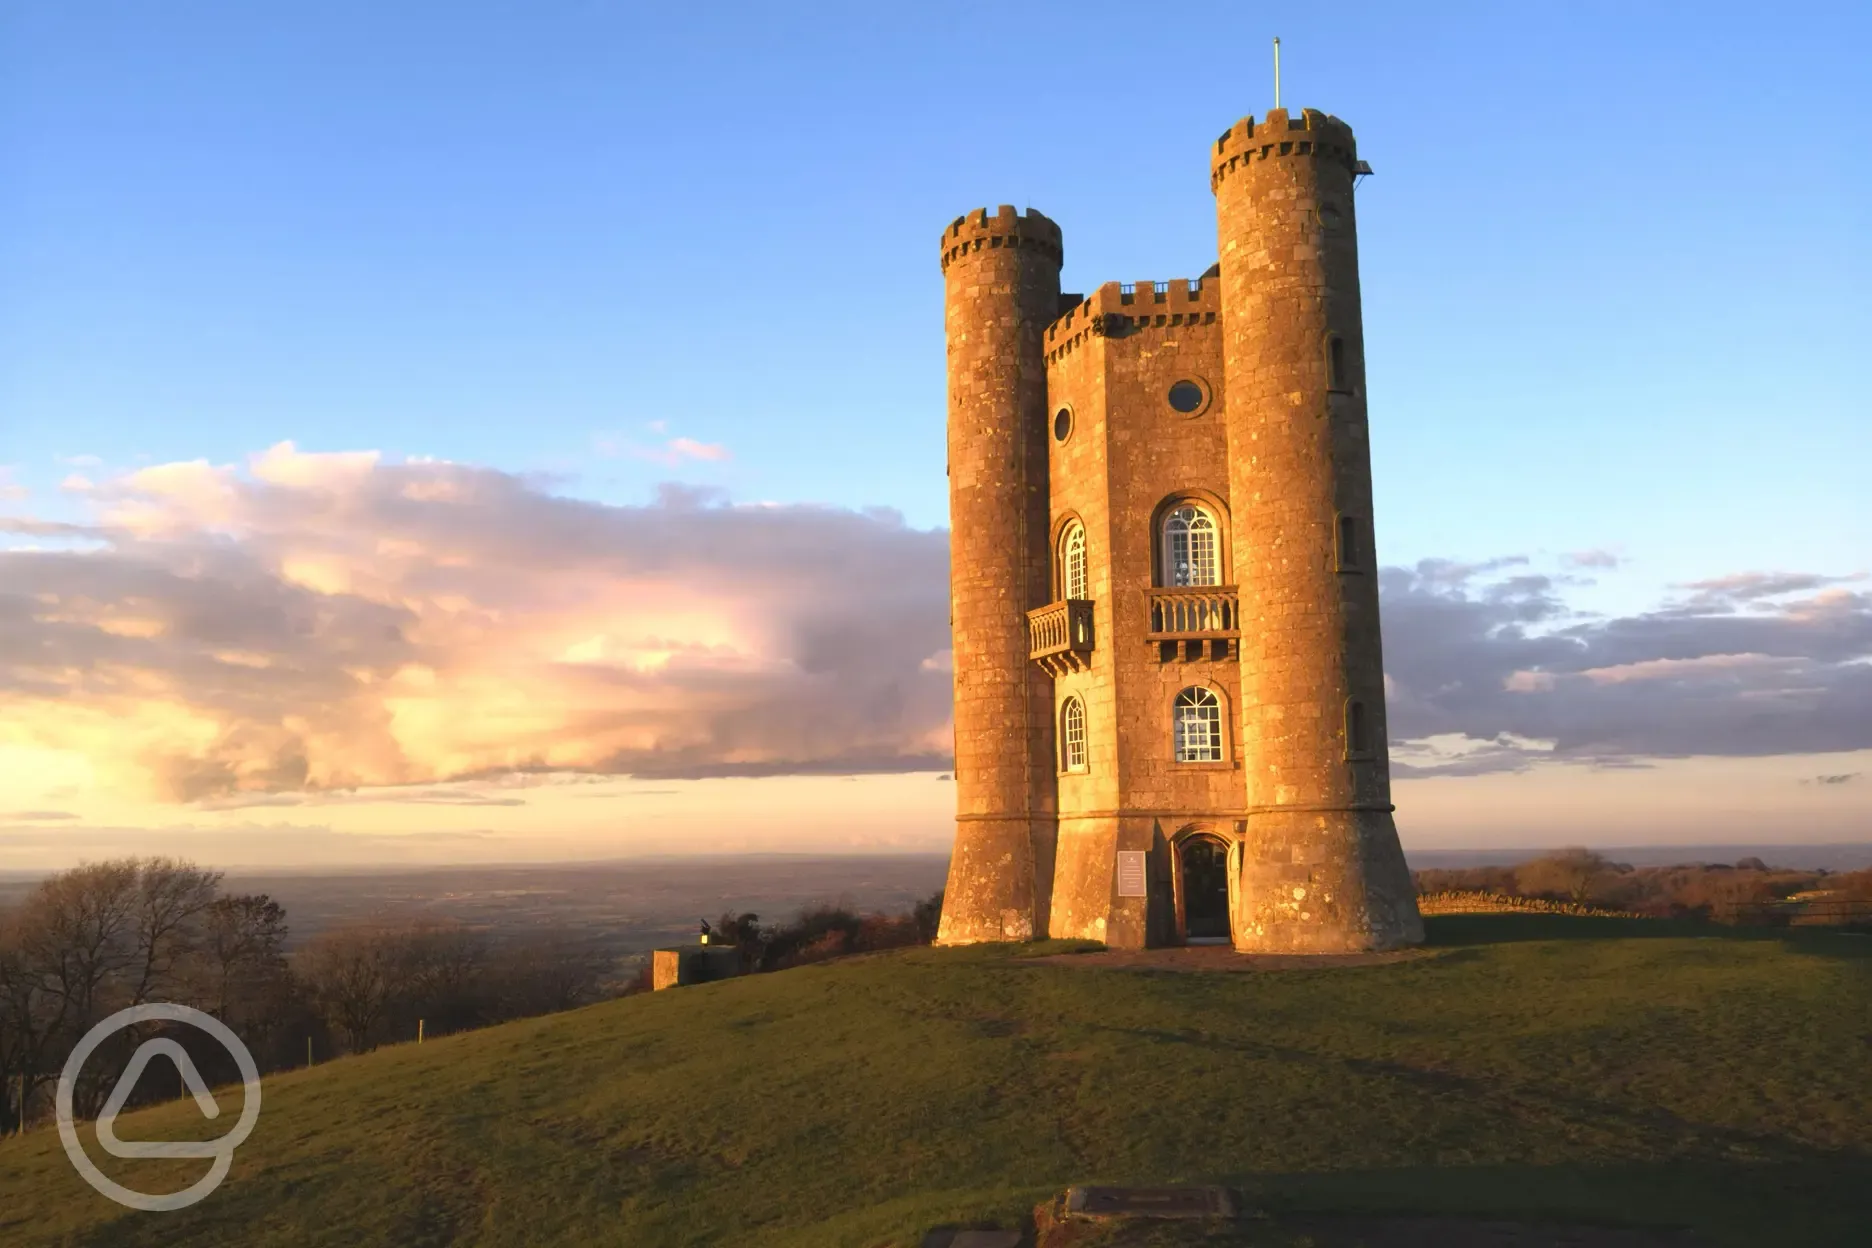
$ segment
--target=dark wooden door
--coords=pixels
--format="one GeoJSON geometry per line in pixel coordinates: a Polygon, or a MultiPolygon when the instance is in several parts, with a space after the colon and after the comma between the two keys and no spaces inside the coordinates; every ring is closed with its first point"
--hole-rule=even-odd
{"type": "Polygon", "coordinates": [[[1231,935],[1229,912],[1226,847],[1221,841],[1207,837],[1193,837],[1183,843],[1179,853],[1181,871],[1185,938],[1191,940],[1228,939],[1231,935]]]}

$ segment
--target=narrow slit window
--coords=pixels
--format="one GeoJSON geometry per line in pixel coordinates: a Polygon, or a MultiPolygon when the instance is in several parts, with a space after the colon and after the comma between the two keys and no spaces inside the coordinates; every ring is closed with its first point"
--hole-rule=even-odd
{"type": "Polygon", "coordinates": [[[1211,690],[1199,686],[1183,689],[1177,696],[1174,706],[1174,754],[1176,762],[1217,762],[1223,759],[1221,708],[1219,697],[1211,690]]]}
{"type": "Polygon", "coordinates": [[[1074,697],[1066,700],[1063,707],[1061,736],[1063,769],[1069,771],[1085,770],[1087,764],[1086,731],[1084,707],[1080,699],[1074,697]]]}
{"type": "Polygon", "coordinates": [[[1358,525],[1355,517],[1341,515],[1338,520],[1338,567],[1340,571],[1357,571],[1361,565],[1358,537],[1358,525]]]}
{"type": "Polygon", "coordinates": [[[1328,339],[1328,361],[1329,389],[1336,391],[1345,391],[1349,389],[1346,372],[1344,342],[1339,336],[1335,335],[1328,339]]]}
{"type": "Polygon", "coordinates": [[[1369,745],[1365,706],[1361,701],[1353,700],[1347,703],[1346,722],[1347,752],[1350,756],[1362,756],[1369,753],[1369,745]]]}

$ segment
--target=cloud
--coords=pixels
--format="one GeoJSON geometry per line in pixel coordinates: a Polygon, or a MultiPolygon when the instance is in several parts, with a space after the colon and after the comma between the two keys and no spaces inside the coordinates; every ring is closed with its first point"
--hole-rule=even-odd
{"type": "Polygon", "coordinates": [[[1562,561],[1568,566],[1577,568],[1616,569],[1622,561],[1619,555],[1598,548],[1563,554],[1562,561]]]}
{"type": "Polygon", "coordinates": [[[1748,572],[1683,584],[1680,588],[1692,591],[1692,595],[1678,609],[1696,612],[1739,609],[1745,605],[1791,594],[1818,590],[1831,586],[1866,581],[1866,575],[1828,576],[1800,573],[1772,572],[1748,572]]]}
{"type": "MultiPolygon", "coordinates": [[[[553,495],[541,480],[436,460],[391,463],[372,453],[310,454],[284,443],[239,464],[165,463],[102,481],[86,500],[93,522],[0,521],[0,528],[63,542],[59,549],[0,551],[0,746],[58,749],[84,758],[108,787],[226,808],[372,802],[515,805],[522,787],[565,772],[666,779],[941,771],[953,767],[946,534],[908,528],[896,513],[791,505],[732,505],[720,491],[667,484],[647,506],[610,506],[553,495]]],[[[1432,561],[1382,572],[1389,738],[1399,776],[1510,771],[1548,760],[1624,769],[1666,758],[1789,754],[1872,749],[1872,598],[1850,577],[1761,572],[1694,583],[1651,612],[1589,619],[1568,608],[1565,584],[1511,556],[1479,563],[1432,561]]]]}
{"type": "Polygon", "coordinates": [[[1820,775],[1800,782],[1805,785],[1834,786],[1846,784],[1858,779],[1861,773],[1854,772],[1820,775]]]}
{"type": "Polygon", "coordinates": [[[721,462],[730,458],[729,451],[720,444],[703,443],[683,436],[667,440],[658,448],[630,447],[629,453],[639,458],[674,468],[684,460],[691,459],[712,462],[721,462]]]}
{"type": "Polygon", "coordinates": [[[480,786],[466,785],[413,789],[406,786],[305,793],[244,792],[206,799],[195,803],[199,809],[219,811],[260,807],[404,804],[458,807],[515,807],[527,805],[526,799],[489,793],[480,786]]]}
{"type": "Polygon", "coordinates": [[[1872,595],[1837,588],[1857,578],[1793,574],[1746,574],[1688,585],[1691,595],[1642,614],[1592,619],[1570,612],[1552,579],[1536,575],[1500,576],[1513,562],[1461,566],[1436,561],[1381,573],[1390,737],[1397,774],[1450,774],[1522,768],[1545,759],[1624,767],[1656,758],[1790,754],[1872,748],[1872,595]],[[1466,742],[1461,749],[1426,749],[1424,742],[1466,742]]]}
{"type": "MultiPolygon", "coordinates": [[[[707,443],[686,437],[667,438],[650,447],[629,441],[615,434],[600,434],[593,437],[593,447],[598,454],[608,457],[626,456],[673,468],[688,460],[708,462],[724,462],[733,457],[728,449],[720,443],[707,443]]],[[[667,429],[664,421],[653,421],[645,427],[660,435],[667,429]]]]}
{"type": "Polygon", "coordinates": [[[0,812],[0,824],[15,823],[34,823],[73,820],[80,817],[77,813],[55,810],[23,810],[12,812],[0,812]]]}
{"type": "Polygon", "coordinates": [[[3,527],[91,540],[92,551],[0,551],[0,741],[81,753],[116,784],[173,801],[235,801],[560,769],[666,778],[937,769],[948,765],[950,676],[923,663],[948,646],[946,535],[909,529],[896,514],[804,506],[734,507],[713,491],[666,486],[650,506],[615,507],[551,496],[523,477],[450,463],[386,463],[371,455],[311,455],[282,443],[240,467],[202,462],[156,465],[99,485],[93,525],[51,525],[28,518],[3,527]]]}
{"type": "Polygon", "coordinates": [[[29,488],[14,480],[14,470],[12,466],[0,464],[0,501],[15,501],[27,498],[31,492],[29,488]]]}

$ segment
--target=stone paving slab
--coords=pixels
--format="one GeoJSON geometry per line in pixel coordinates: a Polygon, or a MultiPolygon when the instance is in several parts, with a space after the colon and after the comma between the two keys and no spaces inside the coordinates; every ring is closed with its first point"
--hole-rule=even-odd
{"type": "Polygon", "coordinates": [[[1418,948],[1369,953],[1318,955],[1243,954],[1224,946],[1194,946],[1131,950],[1112,949],[1081,953],[1052,954],[1021,960],[1019,965],[1055,965],[1091,969],[1106,969],[1187,972],[1229,972],[1327,969],[1331,968],[1378,965],[1441,956],[1442,951],[1418,948]]]}
{"type": "Polygon", "coordinates": [[[1231,1219],[1239,1216],[1239,1202],[1229,1189],[1213,1186],[1132,1187],[1075,1186],[1066,1193],[1065,1210],[1068,1216],[1095,1218],[1216,1218],[1231,1219]]]}
{"type": "Polygon", "coordinates": [[[923,1241],[922,1248],[1021,1248],[1025,1242],[1023,1232],[1016,1230],[941,1230],[930,1232],[923,1241]]]}
{"type": "Polygon", "coordinates": [[[1710,1248],[1708,1242],[1686,1231],[1533,1223],[1450,1217],[1386,1217],[1343,1215],[1296,1216],[1273,1219],[1186,1221],[1158,1219],[1065,1220],[1044,1226],[1035,1241],[1036,1248],[1710,1248]]]}

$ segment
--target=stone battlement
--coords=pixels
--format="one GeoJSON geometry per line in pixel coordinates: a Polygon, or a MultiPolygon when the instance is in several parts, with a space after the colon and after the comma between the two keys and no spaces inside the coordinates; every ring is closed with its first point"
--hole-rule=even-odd
{"type": "Polygon", "coordinates": [[[1259,124],[1252,115],[1244,118],[1215,141],[1211,157],[1211,181],[1212,191],[1233,171],[1249,160],[1289,156],[1315,157],[1337,161],[1351,171],[1357,164],[1356,142],[1350,127],[1336,117],[1308,108],[1296,117],[1278,109],[1269,112],[1259,124]]]}
{"type": "Polygon", "coordinates": [[[1060,229],[1039,213],[981,209],[953,220],[942,235],[954,706],[956,832],[937,944],[1085,938],[1116,949],[1224,941],[1236,953],[1343,957],[1421,943],[1422,923],[1392,812],[1380,634],[1353,189],[1358,169],[1351,127],[1321,111],[1275,112],[1236,125],[1211,150],[1216,262],[1195,277],[1103,283],[1085,295],[1060,292],[1060,229]]]}
{"type": "Polygon", "coordinates": [[[1056,319],[1044,332],[1048,363],[1074,348],[1086,335],[1117,337],[1152,326],[1175,326],[1212,323],[1217,319],[1221,299],[1219,278],[1212,277],[1128,283],[1108,282],[1056,319]]]}
{"type": "Polygon", "coordinates": [[[1007,246],[1037,249],[1057,264],[1063,261],[1062,235],[1058,225],[1036,210],[1030,209],[1023,216],[1011,205],[1000,205],[992,215],[984,207],[958,217],[943,231],[941,242],[941,266],[945,272],[952,261],[973,251],[1007,246]]]}

